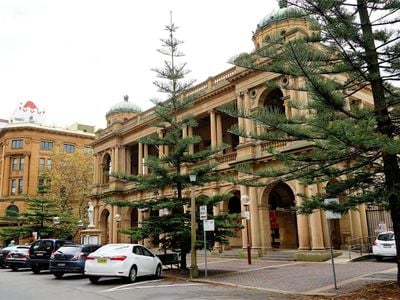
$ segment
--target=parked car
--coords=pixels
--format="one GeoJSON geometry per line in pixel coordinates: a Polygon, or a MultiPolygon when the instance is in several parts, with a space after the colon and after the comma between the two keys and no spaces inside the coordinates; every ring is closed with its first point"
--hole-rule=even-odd
{"type": "Polygon", "coordinates": [[[30,247],[29,245],[19,245],[14,247],[16,247],[17,248],[11,250],[6,257],[5,262],[7,267],[9,267],[14,271],[16,271],[20,268],[27,268],[29,267],[27,259],[30,247]]]}
{"type": "Polygon", "coordinates": [[[53,239],[41,239],[34,241],[30,247],[28,259],[28,263],[31,268],[33,273],[38,274],[42,270],[49,269],[49,264],[50,258],[53,252],[54,252],[66,243],[69,243],[65,240],[53,239]]]}
{"type": "Polygon", "coordinates": [[[395,257],[397,253],[396,249],[395,238],[394,234],[392,231],[389,231],[385,232],[379,233],[372,245],[372,251],[375,256],[376,260],[380,261],[385,257],[395,257]]]}
{"type": "Polygon", "coordinates": [[[6,266],[6,261],[5,263],[6,257],[10,251],[16,249],[17,246],[10,246],[8,247],[2,248],[0,251],[0,268],[5,268],[6,266]]]}
{"type": "Polygon", "coordinates": [[[134,282],[138,276],[153,275],[157,277],[161,277],[162,269],[162,264],[159,258],[144,246],[136,244],[109,244],[100,248],[88,256],[85,266],[85,275],[88,275],[91,283],[97,283],[100,277],[120,277],[129,283],[134,282]]]}
{"type": "Polygon", "coordinates": [[[65,245],[61,247],[51,255],[49,268],[51,273],[57,278],[61,278],[65,273],[79,273],[84,274],[84,270],[86,259],[88,255],[96,250],[102,246],[100,245],[77,245],[72,244],[68,245],[65,245]]]}

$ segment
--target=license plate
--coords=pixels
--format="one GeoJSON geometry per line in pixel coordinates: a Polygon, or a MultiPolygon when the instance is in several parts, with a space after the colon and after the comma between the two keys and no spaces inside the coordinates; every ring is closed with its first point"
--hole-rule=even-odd
{"type": "Polygon", "coordinates": [[[107,263],[107,259],[105,258],[98,258],[97,261],[99,263],[107,263]]]}
{"type": "Polygon", "coordinates": [[[389,244],[384,244],[383,247],[386,248],[391,248],[391,245],[389,244]]]}
{"type": "Polygon", "coordinates": [[[38,253],[35,255],[39,256],[43,256],[43,253],[38,253]]]}
{"type": "Polygon", "coordinates": [[[61,266],[65,266],[65,263],[59,263],[56,265],[61,266]]]}

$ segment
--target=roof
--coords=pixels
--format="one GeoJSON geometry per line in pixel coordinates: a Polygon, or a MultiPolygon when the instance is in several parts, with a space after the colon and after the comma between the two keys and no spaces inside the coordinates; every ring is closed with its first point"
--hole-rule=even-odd
{"type": "Polygon", "coordinates": [[[302,10],[296,7],[282,7],[278,9],[267,15],[259,22],[257,26],[257,30],[258,30],[274,22],[275,22],[292,18],[305,18],[307,17],[302,10]]]}
{"type": "Polygon", "coordinates": [[[142,111],[140,107],[128,101],[129,96],[124,96],[124,100],[112,106],[108,112],[107,112],[106,116],[112,115],[112,114],[124,112],[129,113],[139,113],[142,111]]]}

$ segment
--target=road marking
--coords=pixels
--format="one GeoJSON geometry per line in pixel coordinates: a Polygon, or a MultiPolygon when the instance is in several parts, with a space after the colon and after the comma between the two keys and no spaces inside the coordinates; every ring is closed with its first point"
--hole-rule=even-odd
{"type": "MultiPolygon", "coordinates": [[[[137,282],[135,283],[127,284],[115,287],[110,289],[104,290],[101,292],[107,292],[117,290],[121,288],[125,288],[127,287],[140,285],[144,284],[148,284],[148,282],[137,282]]],[[[153,280],[152,283],[154,282],[165,281],[164,279],[160,279],[156,280],[153,280]]]]}
{"type": "MultiPolygon", "coordinates": [[[[193,283],[173,284],[153,285],[142,285],[148,283],[144,282],[138,282],[140,283],[136,283],[124,285],[105,290],[101,291],[104,292],[122,291],[124,290],[139,289],[158,288],[178,287],[195,286],[206,285],[203,283],[193,283]]],[[[156,280],[159,281],[161,280],[156,280]]]]}

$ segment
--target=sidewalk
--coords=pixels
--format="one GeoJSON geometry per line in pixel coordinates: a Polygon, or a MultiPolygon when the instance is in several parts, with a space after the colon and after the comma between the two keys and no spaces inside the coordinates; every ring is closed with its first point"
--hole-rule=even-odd
{"type": "MultiPolygon", "coordinates": [[[[396,280],[397,272],[396,264],[392,262],[387,262],[379,263],[372,260],[368,261],[350,261],[347,253],[335,258],[335,267],[336,279],[338,290],[334,288],[333,270],[331,261],[321,262],[277,261],[256,259],[252,258],[252,265],[248,264],[247,259],[230,258],[220,257],[207,257],[207,279],[204,271],[205,265],[204,256],[198,256],[199,277],[193,280],[195,281],[259,290],[293,296],[298,295],[317,295],[332,296],[342,294],[353,291],[369,283],[385,280],[396,280]]],[[[190,280],[188,272],[182,272],[176,269],[164,271],[164,277],[171,277],[183,280],[190,280]]],[[[187,265],[190,266],[190,258],[188,255],[188,261],[187,265]]],[[[352,259],[357,258],[353,254],[352,259]]]]}

